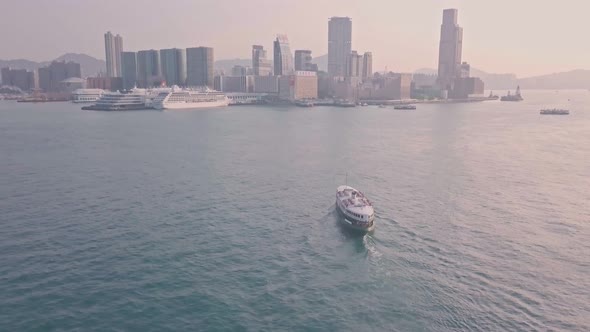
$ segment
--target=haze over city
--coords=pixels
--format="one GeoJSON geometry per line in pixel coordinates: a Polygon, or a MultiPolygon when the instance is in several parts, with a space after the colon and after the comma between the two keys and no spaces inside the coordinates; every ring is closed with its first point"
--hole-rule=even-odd
{"type": "Polygon", "coordinates": [[[360,1],[346,0],[314,1],[304,0],[293,2],[266,0],[239,1],[231,0],[221,2],[180,0],[167,2],[149,0],[141,1],[93,1],[58,0],[12,2],[1,5],[6,14],[0,22],[0,38],[3,42],[0,59],[13,59],[22,58],[38,61],[49,60],[67,52],[85,53],[104,60],[103,33],[110,30],[125,36],[125,50],[158,49],[177,47],[209,46],[215,48],[215,59],[249,58],[252,44],[260,44],[270,49],[276,33],[288,34],[292,49],[310,49],[316,57],[327,53],[327,21],[330,16],[350,16],[353,22],[352,48],[360,52],[371,51],[374,56],[374,70],[381,71],[385,69],[404,72],[410,72],[420,68],[436,68],[440,30],[440,14],[443,8],[458,8],[461,25],[464,29],[463,56],[475,67],[489,72],[504,73],[510,72],[522,77],[590,67],[590,44],[576,41],[576,32],[589,30],[590,23],[585,17],[590,7],[586,1],[567,1],[567,7],[557,7],[555,3],[524,0],[516,2],[503,0],[485,2],[456,0],[396,1],[360,1]],[[24,20],[33,24],[23,25],[24,20]]]}

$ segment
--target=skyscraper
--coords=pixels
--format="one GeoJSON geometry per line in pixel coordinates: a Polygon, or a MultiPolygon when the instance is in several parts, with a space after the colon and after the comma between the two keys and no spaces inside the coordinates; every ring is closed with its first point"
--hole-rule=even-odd
{"type": "Polygon", "coordinates": [[[355,51],[352,51],[348,57],[347,64],[347,75],[345,76],[352,77],[362,77],[363,61],[363,56],[357,53],[359,52],[355,51]]]}
{"type": "Polygon", "coordinates": [[[122,57],[122,81],[124,89],[131,89],[137,85],[137,56],[135,52],[122,52],[121,59],[122,57]]]}
{"type": "Polygon", "coordinates": [[[214,53],[213,48],[205,47],[197,47],[193,48],[187,48],[186,52],[187,74],[187,86],[207,86],[213,89],[214,85],[214,53]]]}
{"type": "Polygon", "coordinates": [[[447,9],[443,11],[443,22],[441,26],[441,33],[439,51],[438,76],[438,84],[441,89],[446,90],[452,90],[453,86],[453,80],[457,77],[460,70],[462,51],[462,47],[463,29],[457,24],[458,10],[456,9],[447,9]]]}
{"type": "Polygon", "coordinates": [[[274,42],[274,75],[290,75],[293,71],[293,56],[291,52],[288,39],[286,35],[281,35],[279,34],[274,42]]]}
{"type": "Polygon", "coordinates": [[[158,50],[145,50],[137,52],[137,83],[138,87],[143,88],[153,87],[163,80],[161,73],[161,68],[160,55],[158,50]]]}
{"type": "Polygon", "coordinates": [[[372,53],[370,52],[365,52],[363,56],[363,60],[362,61],[363,65],[362,72],[362,79],[365,80],[370,78],[373,76],[372,61],[373,63],[372,53]]]}
{"type": "Polygon", "coordinates": [[[349,17],[332,17],[329,22],[328,31],[328,72],[330,76],[345,76],[347,72],[347,60],[351,52],[352,22],[349,17]]]}
{"type": "Polygon", "coordinates": [[[313,69],[315,69],[314,63],[313,65],[312,61],[313,59],[312,56],[312,52],[309,50],[296,50],[295,53],[295,70],[298,71],[318,71],[313,69]]]}
{"type": "Polygon", "coordinates": [[[268,76],[272,74],[272,67],[270,61],[267,57],[267,53],[261,45],[252,45],[252,64],[253,72],[255,76],[268,76]]]}
{"type": "Polygon", "coordinates": [[[105,50],[107,73],[107,77],[121,77],[121,53],[123,50],[123,41],[120,35],[113,36],[113,34],[109,31],[104,35],[105,41],[105,50]]]}
{"type": "Polygon", "coordinates": [[[175,49],[164,49],[160,51],[161,62],[162,68],[162,74],[168,86],[177,85],[181,86],[185,85],[186,81],[186,49],[175,49]]]}

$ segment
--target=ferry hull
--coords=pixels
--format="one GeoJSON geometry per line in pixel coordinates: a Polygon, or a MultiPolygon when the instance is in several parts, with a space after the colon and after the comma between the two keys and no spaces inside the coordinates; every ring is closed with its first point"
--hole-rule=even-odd
{"type": "Polygon", "coordinates": [[[365,227],[354,225],[353,221],[348,218],[338,203],[338,200],[336,200],[336,210],[338,211],[339,217],[339,222],[345,227],[350,230],[352,230],[356,232],[364,233],[368,233],[374,231],[375,227],[375,222],[373,221],[370,227],[365,227]]]}
{"type": "Polygon", "coordinates": [[[216,102],[212,102],[190,103],[172,103],[156,104],[154,105],[156,109],[169,110],[190,110],[208,108],[226,107],[230,103],[227,101],[218,101],[216,102]]]}

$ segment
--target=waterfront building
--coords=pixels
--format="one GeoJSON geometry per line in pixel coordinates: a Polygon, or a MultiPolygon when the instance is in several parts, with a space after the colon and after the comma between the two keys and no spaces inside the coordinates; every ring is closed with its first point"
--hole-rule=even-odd
{"type": "Polygon", "coordinates": [[[81,78],[81,69],[80,64],[74,62],[54,61],[50,65],[38,69],[39,88],[47,92],[56,92],[60,90],[60,82],[72,77],[81,78]]]}
{"type": "Polygon", "coordinates": [[[352,25],[352,20],[348,17],[333,17],[329,19],[328,30],[328,74],[332,76],[346,76],[347,72],[347,62],[348,58],[351,53],[352,25]]]}
{"type": "Polygon", "coordinates": [[[17,87],[23,91],[29,91],[36,88],[36,84],[35,73],[28,71],[24,69],[11,69],[10,67],[6,67],[1,69],[1,77],[2,85],[12,86],[17,87]]]}
{"type": "Polygon", "coordinates": [[[365,80],[372,78],[373,74],[373,70],[372,66],[373,60],[372,53],[370,52],[366,52],[363,54],[362,65],[362,79],[365,80]]]}
{"type": "Polygon", "coordinates": [[[254,92],[254,76],[249,75],[233,76],[220,76],[215,77],[214,89],[218,91],[227,92],[235,92],[250,93],[254,92]]]}
{"type": "Polygon", "coordinates": [[[213,48],[205,47],[196,47],[186,49],[187,73],[187,86],[207,86],[213,89],[214,85],[214,53],[213,48]]]}
{"type": "Polygon", "coordinates": [[[296,71],[292,74],[279,77],[279,98],[285,100],[293,101],[305,99],[317,99],[318,95],[318,81],[316,72],[308,71],[296,71]]]}
{"type": "Polygon", "coordinates": [[[317,73],[317,65],[312,63],[313,58],[312,56],[312,52],[309,50],[296,50],[295,53],[295,70],[298,71],[316,71],[317,73]]]}
{"type": "Polygon", "coordinates": [[[274,42],[274,75],[278,76],[283,75],[288,75],[292,74],[293,70],[293,56],[290,49],[288,38],[286,35],[278,34],[274,42]]]}
{"type": "Polygon", "coordinates": [[[272,66],[270,61],[267,57],[267,53],[261,45],[252,45],[252,63],[253,75],[258,76],[267,76],[272,75],[272,66]]]}
{"type": "Polygon", "coordinates": [[[476,95],[480,95],[480,96],[484,94],[484,82],[480,78],[474,77],[461,77],[455,79],[454,83],[454,87],[451,93],[450,97],[454,99],[466,99],[472,96],[476,95]]]}
{"type": "Polygon", "coordinates": [[[187,74],[186,67],[186,50],[182,49],[172,48],[174,49],[164,49],[160,51],[161,64],[162,68],[162,74],[165,81],[168,86],[178,85],[179,86],[184,86],[186,83],[186,78],[187,74]]]}
{"type": "Polygon", "coordinates": [[[256,93],[279,94],[279,80],[278,76],[254,76],[254,83],[253,92],[256,93]]]}
{"type": "Polygon", "coordinates": [[[438,84],[441,89],[449,91],[453,89],[453,83],[459,72],[461,63],[462,51],[463,30],[458,24],[458,9],[445,9],[443,12],[443,22],[441,26],[441,30],[439,50],[438,73],[438,84]]]}
{"type": "Polygon", "coordinates": [[[104,34],[105,44],[105,53],[106,61],[107,77],[120,77],[122,65],[121,54],[123,51],[123,41],[122,37],[118,33],[115,37],[110,31],[104,34]]]}
{"type": "Polygon", "coordinates": [[[361,85],[359,91],[359,99],[364,100],[376,100],[380,101],[391,100],[406,100],[411,98],[412,74],[400,73],[390,73],[368,81],[361,85]]]}
{"type": "Polygon", "coordinates": [[[86,80],[86,87],[89,89],[98,89],[110,91],[118,91],[124,89],[123,80],[121,77],[88,77],[86,80]]]}
{"type": "Polygon", "coordinates": [[[144,50],[137,52],[137,86],[141,88],[147,88],[157,86],[159,86],[163,80],[161,68],[160,54],[158,50],[155,50],[144,50]]]}
{"type": "Polygon", "coordinates": [[[122,60],[122,85],[124,89],[131,89],[137,86],[137,54],[134,52],[122,52],[121,58],[122,60]]]}

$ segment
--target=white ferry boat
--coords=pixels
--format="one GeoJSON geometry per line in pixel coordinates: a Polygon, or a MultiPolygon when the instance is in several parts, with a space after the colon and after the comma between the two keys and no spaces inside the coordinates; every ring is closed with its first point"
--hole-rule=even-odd
{"type": "Polygon", "coordinates": [[[569,110],[565,109],[544,109],[540,111],[541,116],[542,115],[569,115],[569,110]]]}
{"type": "Polygon", "coordinates": [[[82,107],[83,110],[93,110],[114,111],[137,110],[142,110],[147,108],[145,104],[147,94],[145,89],[131,89],[133,90],[118,92],[108,92],[102,95],[100,99],[98,99],[94,105],[82,107]]]}
{"type": "Polygon", "coordinates": [[[72,94],[72,102],[75,103],[92,103],[97,101],[105,92],[104,90],[100,89],[76,89],[72,94]]]}
{"type": "Polygon", "coordinates": [[[349,228],[357,231],[366,232],[372,231],[375,227],[374,221],[375,217],[373,206],[363,193],[349,186],[341,186],[337,188],[336,197],[336,208],[343,217],[341,220],[343,224],[349,228]]]}
{"type": "Polygon", "coordinates": [[[180,89],[174,86],[170,92],[161,92],[153,101],[153,107],[157,109],[189,109],[208,108],[229,106],[230,101],[224,93],[206,88],[198,89],[180,89]]]}

